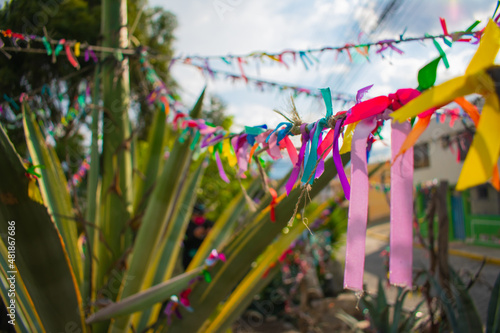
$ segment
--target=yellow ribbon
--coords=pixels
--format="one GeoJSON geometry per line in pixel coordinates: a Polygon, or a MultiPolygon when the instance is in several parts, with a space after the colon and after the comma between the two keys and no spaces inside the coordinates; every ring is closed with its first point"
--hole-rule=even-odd
{"type": "Polygon", "coordinates": [[[80,55],[80,47],[81,43],[80,42],[76,42],[74,46],[74,53],[76,57],[79,57],[80,55]]]}
{"type": "Polygon", "coordinates": [[[232,152],[231,148],[230,141],[229,139],[226,139],[223,141],[223,145],[222,156],[226,157],[229,165],[232,167],[235,167],[237,163],[237,161],[236,157],[232,152]]]}
{"type": "Polygon", "coordinates": [[[494,59],[500,48],[500,30],[494,21],[490,20],[484,32],[479,46],[464,75],[450,80],[442,84],[429,89],[391,115],[395,121],[402,122],[428,109],[445,105],[460,97],[474,93],[482,94],[486,99],[477,127],[476,133],[464,163],[456,188],[458,190],[463,190],[486,182],[494,173],[500,151],[500,116],[499,101],[495,89],[495,83],[486,71],[493,66],[494,59]]]}
{"type": "Polygon", "coordinates": [[[343,143],[339,153],[343,154],[347,153],[351,151],[351,147],[352,139],[355,127],[359,122],[348,124],[344,135],[343,142],[343,143]]]}

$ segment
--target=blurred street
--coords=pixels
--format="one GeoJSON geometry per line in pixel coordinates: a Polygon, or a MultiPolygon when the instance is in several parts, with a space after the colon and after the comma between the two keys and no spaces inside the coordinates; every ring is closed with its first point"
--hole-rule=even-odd
{"type": "MultiPolygon", "coordinates": [[[[491,294],[491,290],[500,271],[500,249],[488,247],[484,247],[469,245],[459,242],[451,242],[449,252],[449,260],[452,267],[458,272],[473,276],[478,270],[482,263],[482,259],[485,258],[487,262],[482,270],[478,280],[470,290],[470,294],[484,323],[486,322],[486,318],[489,299],[491,294]]],[[[384,277],[386,275],[383,257],[379,254],[387,247],[389,240],[389,222],[370,227],[367,233],[365,271],[365,282],[370,292],[376,292],[379,278],[384,277]]],[[[429,267],[429,260],[427,251],[418,246],[414,246],[413,257],[414,255],[414,269],[429,267]]],[[[409,298],[405,307],[410,308],[419,302],[418,297],[409,298]]],[[[391,287],[387,290],[390,298],[394,298],[396,294],[396,288],[391,287]]]]}

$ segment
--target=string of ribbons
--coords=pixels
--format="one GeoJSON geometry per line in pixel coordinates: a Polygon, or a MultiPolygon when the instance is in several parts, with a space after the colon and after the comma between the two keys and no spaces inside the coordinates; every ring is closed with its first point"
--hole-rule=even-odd
{"type": "MultiPolygon", "coordinates": [[[[465,160],[457,186],[458,191],[490,181],[500,190],[500,182],[496,165],[500,151],[500,132],[497,127],[500,122],[500,106],[495,83],[500,81],[500,71],[492,64],[500,47],[500,30],[495,21],[491,20],[481,33],[479,46],[464,75],[434,87],[437,66],[441,62],[448,65],[444,53],[420,70],[418,76],[419,88],[400,89],[393,93],[363,100],[371,86],[359,90],[355,98],[356,103],[350,110],[333,113],[332,94],[328,88],[320,90],[325,104],[325,117],[308,124],[288,119],[272,130],[266,126],[247,126],[242,133],[229,133],[200,119],[193,119],[183,112],[174,111],[170,118],[174,128],[181,130],[180,141],[191,133],[194,137],[191,149],[208,147],[217,163],[221,178],[229,182],[223,166],[223,161],[236,168],[238,177],[244,178],[256,151],[266,152],[273,161],[283,158],[282,151],[286,150],[294,166],[285,187],[287,195],[299,181],[304,186],[310,185],[323,174],[325,158],[331,153],[346,198],[349,202],[345,273],[344,287],[355,290],[363,290],[363,280],[369,184],[367,170],[367,164],[371,147],[385,121],[391,119],[391,196],[390,283],[398,285],[412,286],[413,146],[418,138],[425,130],[436,111],[454,100],[477,127],[476,134],[465,160]],[[486,98],[482,113],[463,96],[479,92],[486,98]],[[345,174],[340,155],[351,152],[351,177],[349,182],[345,174]],[[298,152],[289,137],[300,134],[301,144],[298,152]],[[411,118],[418,119],[412,128],[411,118]],[[344,141],[340,147],[341,135],[344,141]]],[[[150,72],[146,79],[156,88],[149,98],[149,103],[162,103],[164,112],[169,113],[168,92],[158,76],[150,72]]],[[[145,71],[153,70],[145,65],[145,71]]]]}

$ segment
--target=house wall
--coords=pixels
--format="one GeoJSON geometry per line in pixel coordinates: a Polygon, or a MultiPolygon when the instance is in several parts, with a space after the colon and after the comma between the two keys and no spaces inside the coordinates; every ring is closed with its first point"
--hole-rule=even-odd
{"type": "Polygon", "coordinates": [[[480,186],[472,188],[470,191],[470,195],[471,215],[500,215],[500,194],[489,184],[485,184],[480,186]]]}
{"type": "Polygon", "coordinates": [[[417,142],[416,146],[421,143],[427,143],[429,148],[429,166],[419,168],[414,170],[414,185],[424,183],[433,179],[442,180],[447,180],[451,184],[456,184],[464,162],[456,162],[458,156],[452,152],[449,147],[443,147],[440,139],[445,135],[453,135],[465,129],[463,125],[459,122],[455,123],[453,128],[450,128],[448,122],[443,124],[432,121],[428,128],[422,135],[417,142]]]}

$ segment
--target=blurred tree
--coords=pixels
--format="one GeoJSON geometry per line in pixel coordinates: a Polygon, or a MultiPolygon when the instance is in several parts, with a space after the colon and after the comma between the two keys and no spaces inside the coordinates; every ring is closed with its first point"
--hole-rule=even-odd
{"type": "MultiPolygon", "coordinates": [[[[75,70],[66,59],[60,56],[54,63],[52,58],[44,54],[13,52],[11,60],[0,53],[0,91],[17,102],[22,92],[32,96],[30,102],[32,110],[44,110],[37,115],[45,126],[52,129],[61,128],[56,137],[56,150],[61,161],[77,159],[82,160],[85,152],[81,126],[90,122],[90,118],[84,114],[90,112],[88,105],[80,110],[81,117],[68,117],[75,102],[85,94],[88,88],[93,89],[95,63],[91,61],[87,62],[80,58],[81,70],[75,70]]],[[[50,0],[44,1],[12,0],[5,3],[0,10],[0,29],[32,35],[43,36],[45,27],[48,37],[56,40],[63,38],[93,45],[100,45],[101,0],[50,0]]],[[[150,53],[159,56],[149,62],[173,92],[176,86],[168,71],[169,60],[172,56],[173,32],[177,25],[176,15],[161,8],[148,8],[145,0],[130,0],[128,4],[129,24],[131,45],[135,47],[142,46],[148,48],[150,53]]],[[[144,79],[138,57],[132,56],[130,60],[131,72],[132,107],[138,114],[134,125],[138,127],[140,136],[147,133],[153,110],[145,101],[149,88],[144,79]]],[[[0,105],[4,108],[0,115],[0,122],[8,131],[10,137],[21,156],[27,156],[20,111],[12,107],[4,97],[0,95],[0,105]]],[[[6,46],[18,45],[25,48],[27,43],[19,40],[15,42],[0,35],[6,46]]],[[[74,172],[78,165],[69,165],[68,173],[74,172]]],[[[35,48],[41,48],[39,43],[28,46],[35,48]]]]}
{"type": "Polygon", "coordinates": [[[207,121],[217,126],[221,126],[228,131],[233,123],[234,116],[227,116],[226,111],[227,106],[225,102],[217,96],[210,96],[210,103],[202,112],[202,117],[207,121]]]}

